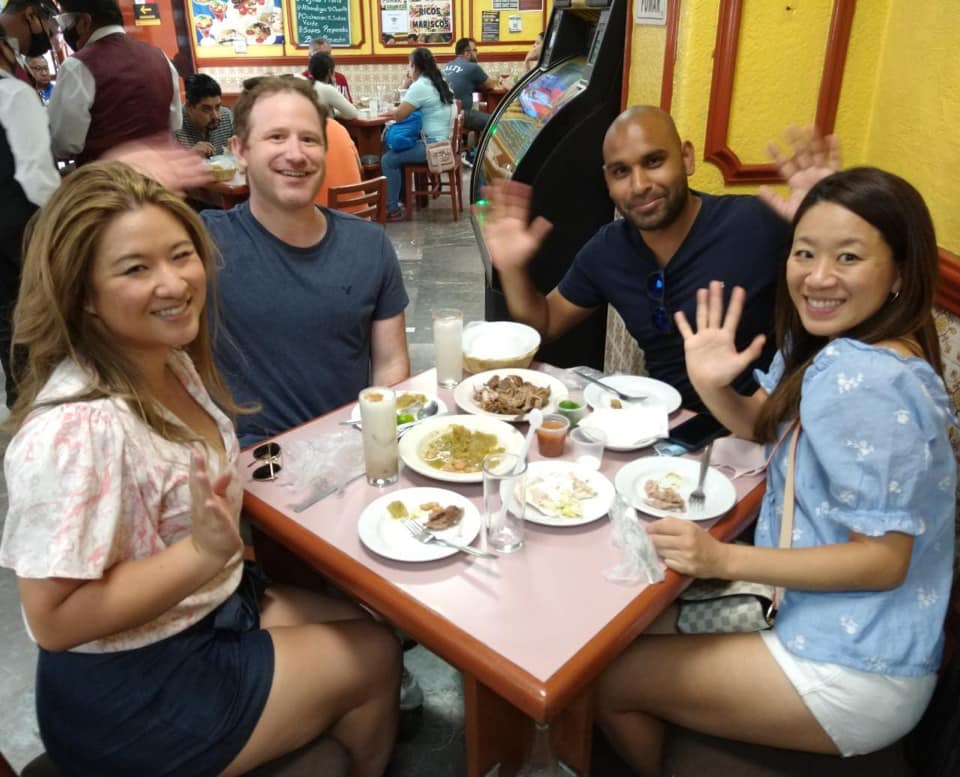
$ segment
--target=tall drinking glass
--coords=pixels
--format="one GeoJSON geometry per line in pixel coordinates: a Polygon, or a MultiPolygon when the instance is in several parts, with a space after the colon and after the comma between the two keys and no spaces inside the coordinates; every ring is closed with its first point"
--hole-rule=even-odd
{"type": "Polygon", "coordinates": [[[368,484],[382,486],[394,484],[398,478],[398,448],[396,414],[396,395],[392,389],[381,387],[370,387],[360,392],[358,399],[361,416],[364,459],[368,484]]]}
{"type": "Polygon", "coordinates": [[[462,311],[458,309],[441,309],[433,312],[433,331],[436,367],[438,384],[446,388],[453,388],[461,381],[463,368],[462,351],[463,316],[462,311]]]}
{"type": "Polygon", "coordinates": [[[485,456],[483,463],[483,506],[488,547],[499,552],[510,553],[521,548],[524,541],[525,487],[526,460],[515,454],[495,453],[485,456]]]}

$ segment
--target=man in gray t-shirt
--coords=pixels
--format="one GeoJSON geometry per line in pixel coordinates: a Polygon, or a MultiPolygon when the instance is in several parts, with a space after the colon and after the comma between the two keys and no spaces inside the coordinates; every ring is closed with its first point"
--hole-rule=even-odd
{"type": "Polygon", "coordinates": [[[468,38],[461,38],[455,45],[456,58],[444,67],[443,74],[455,96],[462,103],[465,129],[480,132],[484,130],[489,119],[489,114],[473,109],[473,92],[478,91],[485,91],[496,87],[496,81],[490,78],[478,63],[478,48],[475,40],[468,38]]]}

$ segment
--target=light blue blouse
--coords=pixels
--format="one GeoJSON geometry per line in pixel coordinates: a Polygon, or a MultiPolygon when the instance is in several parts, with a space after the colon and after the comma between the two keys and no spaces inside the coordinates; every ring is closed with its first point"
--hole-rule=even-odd
{"type": "Polygon", "coordinates": [[[453,114],[454,104],[447,104],[442,101],[439,93],[431,80],[426,75],[421,75],[410,87],[405,94],[403,100],[421,110],[423,122],[423,130],[430,142],[445,140],[450,138],[454,118],[453,114]]]}
{"type": "MultiPolygon", "coordinates": [[[[796,461],[795,512],[792,545],[799,548],[847,542],[850,531],[873,537],[895,530],[915,537],[908,575],[901,585],[889,591],[834,592],[786,590],[773,630],[786,649],[802,658],[840,664],[887,675],[924,675],[938,670],[942,651],[942,628],[950,591],[953,564],[956,464],[946,429],[956,421],[942,381],[926,361],[847,339],[836,339],[819,352],[804,375],[800,408],[801,432],[796,461]]],[[[779,447],[767,472],[767,487],[755,533],[756,546],[777,547],[787,462],[787,443],[779,447]]],[[[778,351],[768,373],[755,372],[758,383],[770,394],[783,376],[784,360],[778,351]]]]}

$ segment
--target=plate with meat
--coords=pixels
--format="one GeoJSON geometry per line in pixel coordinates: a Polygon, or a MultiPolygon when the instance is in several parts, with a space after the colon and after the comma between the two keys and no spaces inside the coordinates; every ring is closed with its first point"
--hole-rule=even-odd
{"type": "Polygon", "coordinates": [[[505,421],[518,421],[525,420],[527,413],[534,408],[540,408],[545,414],[555,412],[559,402],[567,398],[568,390],[562,382],[550,375],[533,370],[516,368],[503,368],[476,374],[462,381],[454,391],[454,398],[458,406],[467,413],[487,416],[505,421]]]}
{"type": "Polygon", "coordinates": [[[641,457],[622,467],[615,477],[616,490],[635,508],[646,514],[658,517],[676,517],[689,520],[707,520],[721,516],[736,504],[736,490],[731,480],[717,469],[710,467],[707,472],[704,487],[706,500],[704,510],[694,515],[689,514],[689,495],[695,489],[699,473],[699,464],[697,460],[678,457],[641,457]]]}
{"type": "Polygon", "coordinates": [[[482,522],[479,510],[465,497],[450,490],[431,487],[414,487],[392,491],[377,498],[364,509],[358,518],[358,531],[361,542],[370,550],[380,556],[394,560],[408,562],[432,561],[454,555],[459,550],[434,542],[424,544],[415,539],[403,523],[403,519],[413,519],[439,536],[461,545],[470,545],[480,532],[482,522]]]}

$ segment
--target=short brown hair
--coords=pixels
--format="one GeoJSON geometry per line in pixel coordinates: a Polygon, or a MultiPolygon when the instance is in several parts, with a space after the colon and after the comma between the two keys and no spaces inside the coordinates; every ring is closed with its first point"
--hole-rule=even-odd
{"type": "Polygon", "coordinates": [[[311,82],[300,78],[279,76],[266,76],[258,79],[241,93],[233,109],[233,118],[235,135],[241,142],[246,143],[250,132],[250,115],[255,104],[262,97],[287,92],[301,95],[313,105],[319,117],[321,138],[326,147],[326,121],[329,115],[327,108],[319,102],[311,82]]]}

